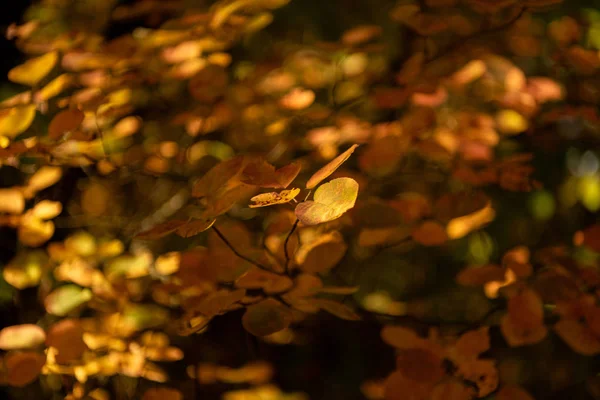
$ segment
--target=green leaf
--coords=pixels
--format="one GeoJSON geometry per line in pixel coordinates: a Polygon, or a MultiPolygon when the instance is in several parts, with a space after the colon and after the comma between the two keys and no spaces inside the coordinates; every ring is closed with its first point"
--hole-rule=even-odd
{"type": "Polygon", "coordinates": [[[64,316],[79,306],[87,302],[92,298],[92,294],[91,290],[82,288],[76,285],[69,284],[60,287],[51,292],[44,300],[44,304],[47,312],[54,315],[60,316],[64,316]]]}
{"type": "Polygon", "coordinates": [[[305,225],[314,225],[334,220],[338,218],[354,206],[358,193],[359,185],[353,178],[338,178],[320,186],[316,191],[314,195],[314,201],[308,201],[298,204],[295,210],[296,217],[305,225]]]}

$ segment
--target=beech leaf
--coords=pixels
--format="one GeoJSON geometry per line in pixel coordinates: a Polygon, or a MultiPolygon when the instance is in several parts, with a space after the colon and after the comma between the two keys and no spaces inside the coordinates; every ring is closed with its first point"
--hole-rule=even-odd
{"type": "Polygon", "coordinates": [[[296,188],[288,190],[284,190],[278,193],[276,192],[263,193],[258,195],[251,198],[251,200],[254,204],[249,205],[250,208],[255,208],[287,203],[296,197],[300,192],[300,188],[296,188]]]}
{"type": "Polygon", "coordinates": [[[34,86],[42,80],[54,67],[58,59],[58,53],[54,51],[35,58],[31,59],[20,65],[11,69],[8,74],[8,77],[10,81],[21,84],[30,86],[34,86]]]}
{"type": "Polygon", "coordinates": [[[41,344],[45,341],[46,337],[44,330],[38,326],[33,324],[24,324],[20,325],[10,326],[0,330],[0,349],[5,350],[27,349],[34,348],[41,344]]]}
{"type": "Polygon", "coordinates": [[[359,145],[355,144],[348,149],[346,151],[339,155],[311,176],[306,185],[306,189],[311,189],[315,187],[322,181],[328,177],[340,167],[350,156],[359,145]]]}
{"type": "Polygon", "coordinates": [[[304,225],[314,225],[334,220],[338,218],[354,206],[358,193],[359,185],[353,178],[338,178],[320,186],[315,192],[313,201],[309,201],[303,202],[297,205],[295,211],[296,216],[304,225]]]}

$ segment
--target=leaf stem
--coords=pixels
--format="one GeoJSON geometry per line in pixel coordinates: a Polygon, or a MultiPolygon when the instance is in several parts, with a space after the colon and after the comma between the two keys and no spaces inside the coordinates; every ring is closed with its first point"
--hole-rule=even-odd
{"type": "Polygon", "coordinates": [[[296,229],[299,223],[299,219],[297,217],[291,229],[286,238],[284,243],[284,247],[285,259],[286,259],[285,264],[285,274],[289,276],[289,272],[288,268],[290,260],[290,256],[288,252],[288,243],[292,235],[296,229]]]}

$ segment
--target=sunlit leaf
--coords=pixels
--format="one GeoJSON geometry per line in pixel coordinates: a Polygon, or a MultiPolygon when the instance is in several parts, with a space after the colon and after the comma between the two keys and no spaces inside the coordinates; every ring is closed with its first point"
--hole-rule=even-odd
{"type": "Polygon", "coordinates": [[[28,129],[34,120],[36,113],[36,106],[32,104],[30,105],[18,106],[5,109],[0,109],[0,136],[4,136],[9,138],[13,138],[28,129]]]}
{"type": "Polygon", "coordinates": [[[26,61],[25,63],[11,69],[8,74],[8,77],[10,81],[21,84],[31,86],[37,85],[42,79],[46,77],[56,64],[58,60],[58,52],[50,52],[38,57],[26,61]]]}
{"type": "Polygon", "coordinates": [[[25,200],[22,192],[15,188],[10,188],[6,189],[0,189],[0,212],[12,214],[20,214],[24,211],[25,205],[25,200]]]}
{"type": "Polygon", "coordinates": [[[255,196],[250,199],[253,203],[248,206],[251,208],[264,207],[273,205],[278,204],[284,204],[289,202],[295,198],[300,192],[300,188],[296,188],[288,190],[284,190],[278,193],[276,192],[265,193],[255,196]]]}
{"type": "Polygon", "coordinates": [[[59,316],[64,316],[76,308],[90,300],[92,297],[92,293],[89,289],[85,289],[75,285],[69,284],[59,287],[51,292],[44,300],[44,304],[47,312],[59,316]]]}
{"type": "Polygon", "coordinates": [[[343,153],[338,156],[311,176],[311,178],[307,181],[306,186],[307,189],[312,189],[338,169],[351,155],[358,146],[359,145],[354,144],[348,149],[343,153]]]}
{"type": "Polygon", "coordinates": [[[43,329],[36,325],[30,324],[18,325],[10,326],[0,330],[0,349],[5,350],[30,349],[38,346],[43,343],[46,338],[46,335],[43,329]]]}
{"type": "MultiPolygon", "coordinates": [[[[32,214],[27,214],[22,217],[21,222],[18,228],[17,233],[20,242],[31,247],[38,247],[45,243],[53,236],[55,229],[54,223],[51,221],[45,221],[32,214]]],[[[60,211],[61,207],[55,208],[54,211],[60,211]]]]}
{"type": "Polygon", "coordinates": [[[354,206],[358,193],[359,186],[357,182],[350,178],[338,178],[322,185],[316,190],[312,201],[306,201],[298,204],[295,209],[295,213],[298,219],[306,225],[313,225],[333,220],[338,218],[354,206]]]}

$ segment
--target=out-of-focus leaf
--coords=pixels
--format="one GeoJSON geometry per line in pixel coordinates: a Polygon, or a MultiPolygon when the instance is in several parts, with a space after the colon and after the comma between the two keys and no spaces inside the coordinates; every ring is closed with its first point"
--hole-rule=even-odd
{"type": "Polygon", "coordinates": [[[6,109],[0,109],[0,136],[4,136],[9,138],[13,138],[28,129],[32,123],[36,114],[36,109],[35,105],[31,104],[29,105],[17,106],[6,109]]]}
{"type": "Polygon", "coordinates": [[[67,109],[69,110],[64,110],[55,115],[49,125],[48,130],[48,134],[50,138],[55,139],[62,137],[62,135],[66,133],[74,130],[78,128],[84,120],[85,114],[81,111],[77,109],[67,109]]]}
{"type": "Polygon", "coordinates": [[[326,299],[316,298],[311,300],[311,304],[312,303],[316,305],[321,309],[326,311],[331,314],[343,319],[353,321],[357,321],[361,319],[359,315],[349,307],[342,303],[332,300],[326,299]]]}
{"type": "Polygon", "coordinates": [[[25,200],[22,192],[15,188],[9,188],[7,189],[0,189],[0,212],[4,213],[15,214],[20,214],[24,211],[25,205],[25,200]]]}
{"type": "Polygon", "coordinates": [[[56,64],[58,60],[58,52],[54,51],[29,60],[22,64],[10,70],[8,74],[8,77],[10,81],[21,84],[31,86],[37,85],[42,79],[46,77],[56,64]]]}
{"type": "Polygon", "coordinates": [[[319,236],[315,241],[303,244],[297,251],[295,255],[295,261],[304,272],[313,273],[326,273],[341,261],[347,250],[347,246],[339,232],[336,231],[319,236]]]}
{"type": "Polygon", "coordinates": [[[48,331],[48,336],[46,339],[46,344],[57,349],[56,362],[64,364],[77,359],[83,354],[87,347],[83,340],[83,334],[84,332],[80,321],[76,319],[64,319],[52,325],[48,331]]]}
{"type": "Polygon", "coordinates": [[[59,316],[64,316],[76,308],[90,300],[92,298],[92,294],[91,290],[82,288],[76,285],[68,284],[59,287],[51,292],[44,300],[44,304],[47,312],[59,316]]]}
{"type": "Polygon", "coordinates": [[[46,361],[45,355],[31,351],[27,351],[25,352],[12,352],[7,355],[4,360],[7,375],[6,377],[6,381],[10,386],[23,387],[34,381],[39,375],[46,361]]]}
{"type": "Polygon", "coordinates": [[[46,338],[46,335],[43,329],[36,325],[30,324],[18,325],[10,326],[0,330],[0,349],[5,350],[31,349],[36,347],[43,343],[46,338]]]}

